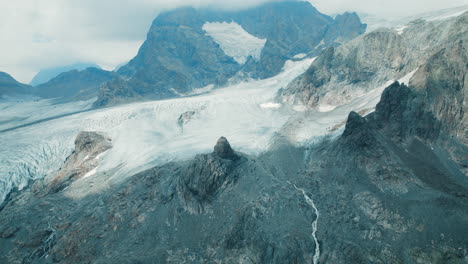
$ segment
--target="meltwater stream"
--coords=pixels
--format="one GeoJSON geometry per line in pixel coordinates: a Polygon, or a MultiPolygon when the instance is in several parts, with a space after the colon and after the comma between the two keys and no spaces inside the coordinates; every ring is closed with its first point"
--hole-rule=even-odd
{"type": "Polygon", "coordinates": [[[312,227],[312,236],[314,240],[315,244],[315,251],[313,257],[313,264],[318,264],[318,262],[320,255],[320,246],[317,238],[316,233],[318,229],[318,224],[319,212],[314,202],[310,196],[308,196],[304,189],[299,188],[294,184],[288,181],[288,183],[292,185],[295,189],[301,192],[306,202],[314,209],[316,216],[315,220],[313,220],[311,225],[312,227]]]}

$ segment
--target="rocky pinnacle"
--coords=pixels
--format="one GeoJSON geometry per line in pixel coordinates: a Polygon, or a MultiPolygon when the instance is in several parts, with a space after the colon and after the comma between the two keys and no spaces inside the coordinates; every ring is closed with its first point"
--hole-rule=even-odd
{"type": "Polygon", "coordinates": [[[225,137],[220,137],[217,142],[214,148],[214,154],[221,158],[226,159],[234,160],[238,158],[237,153],[236,155],[229,143],[225,137]]]}

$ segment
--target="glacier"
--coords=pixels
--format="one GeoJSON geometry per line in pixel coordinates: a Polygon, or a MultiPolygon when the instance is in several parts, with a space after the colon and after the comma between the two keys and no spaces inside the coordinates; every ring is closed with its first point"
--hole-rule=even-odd
{"type": "Polygon", "coordinates": [[[235,22],[208,22],[203,25],[202,29],[217,43],[226,54],[234,59],[238,63],[242,65],[246,63],[249,56],[258,61],[260,60],[261,53],[266,42],[266,39],[261,39],[254,36],[245,31],[240,25],[235,22]]]}
{"type": "MultiPolygon", "coordinates": [[[[0,158],[0,203],[4,200],[7,194],[14,188],[23,189],[32,180],[40,179],[60,168],[67,156],[71,154],[74,148],[74,140],[79,131],[95,131],[106,134],[112,139],[113,148],[99,156],[100,163],[98,169],[87,175],[86,180],[111,170],[106,179],[115,182],[154,166],[173,161],[190,159],[196,154],[212,151],[212,144],[221,136],[227,137],[236,150],[251,155],[257,155],[268,150],[278,135],[298,145],[304,145],[328,135],[340,134],[349,112],[366,110],[370,112],[379,100],[384,86],[363,94],[357,94],[351,102],[345,105],[337,105],[327,109],[304,109],[299,106],[289,106],[276,101],[277,92],[302,73],[310,66],[315,58],[310,58],[299,61],[288,61],[279,75],[268,79],[246,81],[220,89],[206,89],[203,94],[174,99],[135,103],[100,109],[90,110],[88,102],[54,105],[47,101],[31,103],[29,109],[21,110],[24,104],[8,105],[10,115],[1,118],[30,115],[27,120],[37,120],[54,114],[61,114],[71,111],[85,111],[71,115],[53,119],[0,133],[0,158]],[[191,110],[197,113],[181,130],[177,121],[180,115],[191,110]]],[[[7,122],[3,128],[19,124],[23,122],[7,122]]]]}

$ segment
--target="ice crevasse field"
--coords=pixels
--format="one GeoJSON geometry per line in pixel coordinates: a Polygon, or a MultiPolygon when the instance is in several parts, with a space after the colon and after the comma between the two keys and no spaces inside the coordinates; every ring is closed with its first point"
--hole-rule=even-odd
{"type": "MultiPolygon", "coordinates": [[[[385,86],[379,87],[367,93],[356,95],[354,99],[345,105],[307,110],[300,106],[285,106],[274,101],[277,92],[306,70],[314,59],[308,58],[298,61],[287,61],[281,73],[269,79],[246,81],[223,88],[210,90],[195,96],[165,100],[136,103],[88,111],[43,122],[0,133],[0,202],[4,200],[7,194],[14,188],[22,189],[33,179],[38,179],[59,169],[65,160],[73,152],[75,136],[81,131],[95,131],[106,134],[112,139],[113,148],[101,155],[99,167],[86,175],[90,179],[95,174],[110,170],[114,171],[109,179],[119,180],[151,167],[171,161],[189,159],[196,154],[210,152],[219,136],[226,136],[235,150],[251,155],[256,155],[268,149],[273,138],[280,134],[296,144],[306,144],[319,137],[341,131],[329,129],[344,122],[350,111],[358,111],[375,107],[385,86]],[[196,114],[181,128],[178,123],[179,115],[192,110],[196,114]]],[[[2,111],[1,130],[49,117],[90,108],[91,102],[77,102],[59,105],[53,105],[49,99],[37,102],[13,103],[4,102],[0,104],[2,111]]],[[[410,75],[399,81],[408,82],[410,75]]]]}

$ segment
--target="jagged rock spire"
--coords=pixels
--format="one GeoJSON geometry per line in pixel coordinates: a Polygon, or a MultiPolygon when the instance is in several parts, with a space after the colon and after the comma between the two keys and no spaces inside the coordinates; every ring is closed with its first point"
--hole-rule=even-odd
{"type": "Polygon", "coordinates": [[[235,154],[228,141],[225,137],[220,137],[217,142],[214,148],[214,152],[213,153],[221,158],[233,160],[238,158],[237,154],[235,154]]]}

